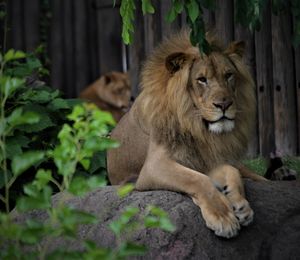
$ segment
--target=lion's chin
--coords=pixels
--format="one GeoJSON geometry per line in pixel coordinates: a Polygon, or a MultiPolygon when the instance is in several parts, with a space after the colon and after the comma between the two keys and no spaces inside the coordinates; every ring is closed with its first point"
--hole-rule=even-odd
{"type": "Polygon", "coordinates": [[[227,133],[232,131],[234,129],[235,125],[235,124],[234,120],[222,119],[222,120],[215,122],[208,122],[208,127],[209,131],[215,134],[227,133]]]}

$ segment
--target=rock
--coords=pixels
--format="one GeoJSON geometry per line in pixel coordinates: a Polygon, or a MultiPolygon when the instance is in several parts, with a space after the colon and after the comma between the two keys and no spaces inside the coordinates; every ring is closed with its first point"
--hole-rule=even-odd
{"type": "MultiPolygon", "coordinates": [[[[248,180],[245,183],[247,197],[255,213],[255,220],[250,226],[242,228],[238,236],[231,239],[223,239],[215,236],[213,232],[206,228],[199,209],[190,198],[182,194],[168,191],[161,191],[133,192],[122,200],[117,196],[115,187],[109,186],[90,193],[83,198],[74,197],[66,198],[64,193],[55,195],[53,199],[54,203],[63,200],[68,204],[96,215],[101,219],[101,223],[96,225],[86,225],[81,227],[79,231],[79,240],[70,242],[60,239],[49,241],[49,251],[59,246],[65,249],[78,249],[82,248],[81,240],[90,239],[103,246],[110,247],[115,246],[115,237],[108,227],[109,223],[120,215],[125,206],[131,205],[143,209],[149,204],[159,206],[168,212],[172,221],[178,229],[173,233],[164,232],[158,229],[144,229],[133,235],[133,241],[147,246],[148,250],[143,259],[236,259],[299,259],[300,255],[300,182],[275,182],[259,183],[248,180]]],[[[29,214],[46,221],[46,213],[39,211],[34,211],[29,214]]],[[[23,221],[27,215],[18,217],[18,221],[23,221]]]]}

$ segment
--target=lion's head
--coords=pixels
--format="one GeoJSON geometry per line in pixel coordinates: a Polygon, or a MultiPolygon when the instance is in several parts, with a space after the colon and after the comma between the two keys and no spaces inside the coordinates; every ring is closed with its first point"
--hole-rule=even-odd
{"type": "Polygon", "coordinates": [[[213,39],[209,39],[213,51],[208,55],[200,54],[198,48],[191,45],[187,32],[182,32],[162,43],[149,58],[144,67],[142,74],[142,85],[143,89],[141,95],[144,113],[158,142],[166,142],[172,145],[180,139],[190,136],[202,146],[202,150],[208,149],[214,159],[223,158],[228,154],[231,159],[238,158],[242,150],[246,149],[250,131],[254,122],[255,110],[255,99],[254,84],[250,74],[243,60],[244,44],[240,42],[233,42],[225,49],[213,39]]]}
{"type": "Polygon", "coordinates": [[[129,77],[127,73],[124,73],[113,71],[109,73],[106,73],[80,93],[80,97],[93,102],[97,103],[99,100],[106,103],[111,106],[119,109],[128,108],[129,106],[131,89],[129,81],[129,77]]]}

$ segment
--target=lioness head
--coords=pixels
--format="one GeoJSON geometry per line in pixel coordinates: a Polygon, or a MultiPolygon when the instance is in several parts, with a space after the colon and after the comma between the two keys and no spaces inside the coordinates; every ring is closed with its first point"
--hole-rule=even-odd
{"type": "Polygon", "coordinates": [[[237,109],[237,93],[239,73],[236,66],[230,56],[237,56],[241,58],[244,51],[244,42],[234,42],[224,51],[214,51],[208,55],[194,55],[190,53],[178,52],[170,54],[166,59],[166,67],[172,76],[188,65],[189,73],[187,87],[195,109],[194,113],[197,115],[195,119],[200,118],[210,132],[218,134],[232,131],[235,126],[236,115],[239,111],[237,109]]]}
{"type": "Polygon", "coordinates": [[[93,102],[97,103],[98,100],[119,109],[128,108],[129,106],[131,90],[128,74],[127,73],[115,72],[113,71],[102,76],[97,80],[85,89],[80,95],[80,97],[93,102]]]}
{"type": "Polygon", "coordinates": [[[112,72],[102,76],[98,81],[95,87],[96,87],[97,93],[99,98],[111,105],[117,108],[127,108],[129,105],[131,89],[130,87],[128,73],[112,72]]]}

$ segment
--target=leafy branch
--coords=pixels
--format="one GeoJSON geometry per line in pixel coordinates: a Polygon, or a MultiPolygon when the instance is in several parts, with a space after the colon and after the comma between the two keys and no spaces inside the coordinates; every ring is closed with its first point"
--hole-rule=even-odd
{"type": "MultiPolygon", "coordinates": [[[[222,6],[217,6],[215,0],[169,0],[171,3],[171,7],[165,19],[169,22],[173,22],[182,12],[186,13],[187,24],[191,30],[190,37],[191,42],[194,46],[198,46],[200,51],[203,53],[210,53],[210,48],[205,36],[206,31],[203,16],[203,10],[206,9],[213,11],[222,6]]],[[[267,0],[234,0],[235,22],[238,23],[252,31],[260,29],[262,21],[263,12],[267,5],[267,0]]],[[[135,19],[136,1],[141,1],[142,7],[143,15],[155,13],[155,10],[150,0],[121,0],[120,13],[123,21],[122,36],[124,43],[128,44],[132,43],[134,30],[133,24],[135,19]]],[[[275,15],[277,15],[284,11],[289,10],[292,12],[294,20],[294,35],[293,42],[295,46],[300,45],[300,2],[297,0],[272,0],[272,10],[275,15]]]]}

